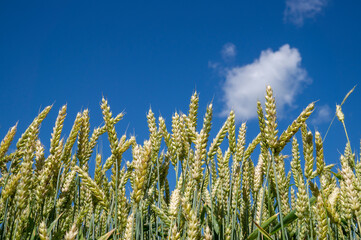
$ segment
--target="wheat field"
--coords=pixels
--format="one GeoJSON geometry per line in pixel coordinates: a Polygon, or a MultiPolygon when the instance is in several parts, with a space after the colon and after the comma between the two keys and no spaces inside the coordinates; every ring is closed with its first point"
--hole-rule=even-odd
{"type": "MultiPolygon", "coordinates": [[[[248,140],[246,122],[236,129],[235,112],[231,112],[214,139],[209,139],[212,123],[212,104],[208,105],[203,121],[198,120],[198,94],[194,93],[191,97],[188,114],[174,113],[170,127],[162,117],[157,118],[151,110],[147,114],[149,139],[140,144],[134,137],[120,136],[114,128],[124,114],[113,115],[106,99],[101,102],[104,125],[91,131],[88,109],[78,113],[68,137],[64,140],[62,131],[67,109],[64,105],[59,111],[50,140],[49,154],[45,157],[45,147],[38,137],[41,124],[53,106],[47,107],[37,116],[18,140],[14,142],[17,126],[10,128],[0,145],[0,239],[134,239],[138,240],[155,239],[208,239],[361,239],[360,217],[361,181],[361,163],[352,151],[350,141],[345,142],[345,150],[339,157],[341,169],[337,170],[324,162],[323,141],[320,133],[309,129],[305,123],[314,110],[316,103],[310,103],[282,133],[278,130],[275,99],[271,87],[266,87],[265,108],[258,101],[257,106],[259,133],[252,139],[248,140]],[[111,156],[104,156],[96,152],[100,135],[107,135],[111,156]],[[285,164],[284,148],[289,145],[292,151],[290,170],[285,164]],[[91,158],[95,159],[95,171],[89,172],[89,162],[91,158]],[[124,161],[123,154],[131,154],[131,161],[124,161]],[[17,149],[9,153],[10,145],[17,149]],[[170,181],[176,184],[171,190],[170,181]]],[[[336,117],[342,123],[347,134],[342,107],[343,102],[337,106],[336,117]]]]}

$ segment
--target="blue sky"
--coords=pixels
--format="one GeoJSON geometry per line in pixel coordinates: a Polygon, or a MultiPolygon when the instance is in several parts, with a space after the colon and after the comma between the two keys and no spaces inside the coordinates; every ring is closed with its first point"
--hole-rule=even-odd
{"type": "MultiPolygon", "coordinates": [[[[256,108],[256,99],[263,99],[266,84],[271,84],[275,91],[280,120],[280,132],[312,101],[318,100],[317,107],[309,123],[311,130],[318,130],[324,135],[334,114],[336,103],[340,103],[347,92],[358,83],[361,75],[361,30],[359,32],[361,3],[349,0],[341,1],[322,0],[244,1],[206,1],[0,1],[0,8],[0,124],[0,139],[19,120],[18,137],[43,107],[54,103],[53,109],[43,124],[40,137],[46,146],[58,111],[63,104],[69,104],[64,137],[68,133],[77,112],[89,107],[92,127],[102,124],[101,112],[99,106],[102,96],[107,98],[114,113],[125,111],[127,116],[117,125],[119,133],[135,134],[140,144],[147,136],[146,113],[151,106],[156,115],[165,117],[169,129],[172,114],[176,111],[187,111],[190,97],[194,90],[200,93],[200,115],[204,113],[207,104],[213,100],[215,112],[213,134],[217,132],[230,109],[235,109],[239,126],[242,121],[247,120],[249,128],[248,140],[252,139],[257,133],[256,108]]],[[[361,118],[361,90],[359,85],[343,107],[353,148],[358,152],[361,129],[359,122],[361,118]]],[[[343,151],[346,141],[341,124],[335,121],[325,143],[327,163],[338,162],[339,151],[343,151]]]]}

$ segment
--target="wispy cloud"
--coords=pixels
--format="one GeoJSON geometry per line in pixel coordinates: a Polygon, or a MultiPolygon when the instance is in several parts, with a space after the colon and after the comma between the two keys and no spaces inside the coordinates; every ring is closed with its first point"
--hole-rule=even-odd
{"type": "Polygon", "coordinates": [[[317,14],[321,12],[323,8],[327,5],[327,0],[286,0],[286,7],[284,13],[284,20],[292,23],[299,26],[302,26],[304,22],[304,19],[309,18],[314,18],[317,14]]]}
{"type": "Polygon", "coordinates": [[[227,43],[222,47],[221,54],[222,58],[226,61],[233,60],[233,59],[236,55],[237,54],[236,47],[233,43],[227,43]]]}
{"type": "Polygon", "coordinates": [[[280,111],[287,105],[291,106],[305,83],[310,82],[306,70],[301,67],[301,56],[297,48],[291,48],[287,43],[276,51],[269,49],[262,51],[259,58],[252,63],[244,66],[239,66],[226,70],[225,75],[225,81],[223,85],[224,101],[226,106],[223,113],[227,115],[232,108],[235,111],[237,120],[245,120],[257,117],[256,108],[256,103],[257,99],[263,100],[266,86],[271,85],[274,91],[277,103],[277,106],[280,111]]]}
{"type": "Polygon", "coordinates": [[[323,106],[316,107],[316,113],[314,113],[314,117],[311,119],[311,123],[314,125],[318,125],[323,123],[328,122],[331,120],[332,115],[332,111],[329,105],[321,105],[323,106]]]}
{"type": "Polygon", "coordinates": [[[216,69],[221,65],[219,63],[210,61],[208,63],[208,67],[212,69],[216,69]]]}

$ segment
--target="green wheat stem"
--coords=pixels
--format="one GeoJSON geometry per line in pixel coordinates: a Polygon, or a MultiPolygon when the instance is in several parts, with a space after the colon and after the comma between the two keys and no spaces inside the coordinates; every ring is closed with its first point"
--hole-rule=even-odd
{"type": "Polygon", "coordinates": [[[283,240],[287,239],[287,237],[284,230],[283,217],[281,206],[281,203],[280,198],[278,185],[277,172],[275,167],[274,152],[276,151],[272,150],[271,157],[272,164],[274,173],[276,188],[277,199],[279,212],[280,214],[281,228],[282,234],[282,238],[283,240]]]}

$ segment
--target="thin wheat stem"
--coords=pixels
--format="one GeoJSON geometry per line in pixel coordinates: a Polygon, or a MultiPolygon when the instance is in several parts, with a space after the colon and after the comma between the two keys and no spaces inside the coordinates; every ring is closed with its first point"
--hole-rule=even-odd
{"type": "Polygon", "coordinates": [[[276,170],[274,156],[274,151],[272,151],[271,158],[274,174],[276,187],[277,199],[279,212],[280,214],[281,227],[282,233],[282,238],[283,240],[287,239],[287,237],[284,230],[283,220],[283,216],[281,206],[280,196],[279,192],[278,183],[278,179],[277,174],[278,174],[276,170]]]}

